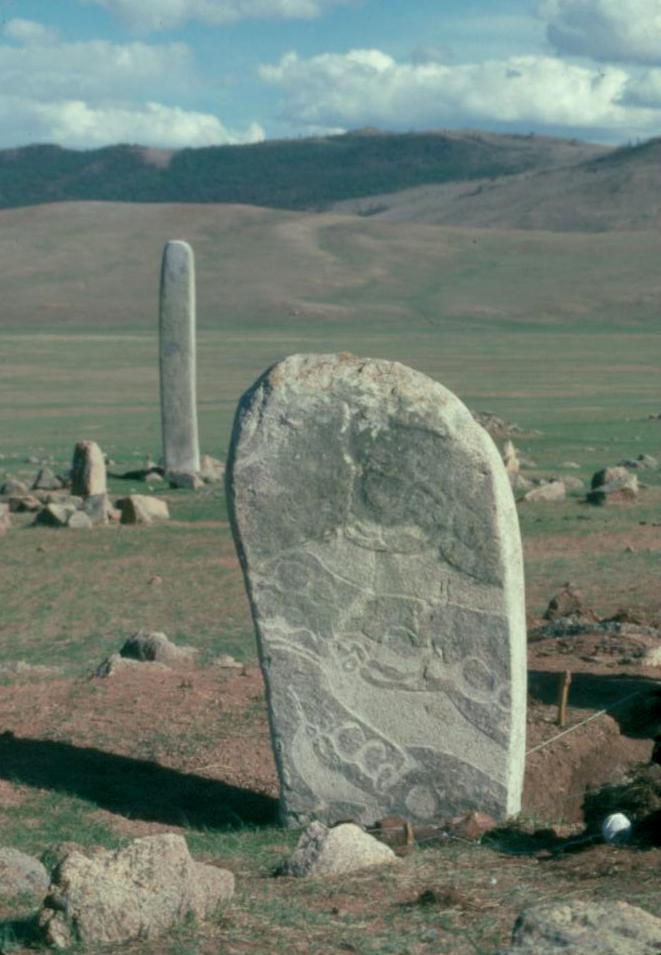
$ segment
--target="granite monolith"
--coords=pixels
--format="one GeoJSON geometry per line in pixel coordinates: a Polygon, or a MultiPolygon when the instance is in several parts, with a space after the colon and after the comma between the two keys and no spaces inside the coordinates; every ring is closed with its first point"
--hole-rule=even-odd
{"type": "Polygon", "coordinates": [[[271,367],[241,399],[235,421],[227,474],[228,506],[251,605],[266,684],[274,752],[280,781],[282,819],[289,826],[351,819],[365,825],[392,814],[420,824],[443,820],[468,810],[480,810],[502,819],[519,811],[524,763],[526,671],[524,594],[520,535],[512,491],[498,449],[460,401],[441,385],[402,364],[343,355],[295,355],[271,367]]]}
{"type": "Polygon", "coordinates": [[[196,315],[194,258],[192,249],[188,243],[177,240],[167,242],[163,253],[160,288],[159,332],[160,336],[160,387],[164,468],[166,472],[197,473],[200,466],[196,398],[196,315]]]}
{"type": "Polygon", "coordinates": [[[85,498],[92,496],[106,495],[107,491],[107,482],[105,458],[101,449],[95,441],[84,440],[79,442],[75,445],[72,463],[71,476],[71,494],[85,498]]]}

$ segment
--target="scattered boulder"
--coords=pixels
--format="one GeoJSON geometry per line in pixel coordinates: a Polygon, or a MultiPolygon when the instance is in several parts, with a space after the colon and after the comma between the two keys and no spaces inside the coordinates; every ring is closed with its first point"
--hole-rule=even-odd
{"type": "Polygon", "coordinates": [[[34,480],[32,486],[32,490],[55,490],[63,488],[64,484],[49,467],[44,467],[39,471],[34,480]]]}
{"type": "Polygon", "coordinates": [[[514,492],[526,492],[532,489],[534,485],[532,481],[524,477],[520,472],[515,474],[510,475],[510,483],[514,492]]]}
{"type": "Polygon", "coordinates": [[[40,904],[46,896],[50,880],[47,870],[40,861],[16,849],[7,847],[0,847],[0,901],[4,902],[26,896],[31,896],[40,904]]]}
{"type": "Polygon", "coordinates": [[[587,501],[592,504],[599,505],[610,503],[624,503],[637,499],[639,492],[638,478],[625,467],[619,466],[606,468],[594,474],[591,483],[591,490],[587,496],[587,501]]]}
{"type": "Polygon", "coordinates": [[[507,472],[511,479],[515,475],[519,473],[521,467],[517,451],[511,439],[508,439],[503,446],[502,451],[502,458],[507,472]]]}
{"type": "Polygon", "coordinates": [[[63,527],[67,526],[72,515],[76,512],[77,508],[72,504],[61,504],[49,503],[38,512],[33,523],[34,526],[63,527]]]}
{"type": "Polygon", "coordinates": [[[111,505],[107,493],[89,494],[83,501],[82,506],[84,512],[93,525],[102,525],[107,524],[114,510],[111,505]]]}
{"type": "Polygon", "coordinates": [[[244,669],[244,665],[229,654],[221,654],[214,660],[214,664],[220,668],[227,669],[235,669],[242,670],[244,669]]]}
{"type": "Polygon", "coordinates": [[[150,524],[155,520],[162,520],[170,518],[168,506],[165,501],[155,497],[144,495],[131,495],[116,502],[120,512],[120,523],[129,525],[144,524],[150,524]]]}
{"type": "Polygon", "coordinates": [[[80,441],[75,445],[71,471],[71,485],[73,494],[86,498],[91,495],[96,496],[105,495],[107,490],[105,457],[98,444],[93,441],[80,441]]]}
{"type": "Polygon", "coordinates": [[[646,666],[661,667],[661,645],[649,648],[643,654],[640,663],[646,666]]]}
{"type": "Polygon", "coordinates": [[[13,477],[8,477],[5,481],[0,490],[0,494],[4,496],[24,495],[28,493],[28,486],[22,481],[13,477]]]}
{"type": "Polygon", "coordinates": [[[93,523],[90,517],[85,512],[77,510],[70,515],[67,522],[67,527],[74,529],[92,529],[93,523]]]}
{"type": "Polygon", "coordinates": [[[470,811],[452,819],[445,829],[449,834],[459,838],[477,842],[481,841],[482,837],[496,828],[498,824],[494,818],[488,814],[477,811],[470,811]]]}
{"type": "Polygon", "coordinates": [[[352,823],[344,823],[330,828],[319,822],[313,822],[302,835],[293,854],[280,868],[279,874],[298,877],[333,875],[348,873],[376,865],[392,864],[397,859],[391,848],[365,832],[358,826],[352,823]]]}
{"type": "Polygon", "coordinates": [[[171,488],[176,488],[198,490],[204,487],[204,482],[198,473],[182,471],[168,471],[165,476],[171,488]]]}
{"type": "Polygon", "coordinates": [[[474,420],[486,430],[493,439],[501,439],[516,434],[520,434],[524,433],[524,429],[517,425],[506,421],[490,411],[479,411],[475,412],[471,412],[474,420]]]}
{"type": "Polygon", "coordinates": [[[501,955],[651,955],[661,947],[661,920],[636,906],[620,901],[608,901],[604,902],[573,900],[574,901],[545,903],[528,908],[518,918],[514,927],[511,947],[501,955]]]}
{"type": "Polygon", "coordinates": [[[592,620],[597,620],[593,612],[585,608],[583,600],[583,593],[570,582],[566,582],[557,593],[553,595],[543,616],[544,620],[555,621],[553,620],[572,618],[578,619],[588,617],[592,620]]]}
{"type": "Polygon", "coordinates": [[[574,461],[565,461],[560,464],[560,467],[564,469],[570,469],[579,470],[581,466],[580,464],[574,461]]]}
{"type": "Polygon", "coordinates": [[[199,475],[205,483],[219,483],[223,481],[225,470],[225,464],[220,460],[209,455],[203,455],[200,462],[200,466],[199,475]]]}
{"type": "Polygon", "coordinates": [[[50,667],[45,665],[35,664],[30,664],[22,660],[0,664],[0,675],[7,676],[15,676],[31,678],[40,678],[53,676],[58,674],[62,671],[56,667],[50,667]]]}
{"type": "MultiPolygon", "coordinates": [[[[98,678],[108,678],[122,672],[130,671],[145,665],[143,661],[122,657],[119,652],[115,652],[105,659],[95,670],[94,676],[98,678]]],[[[159,669],[164,671],[170,669],[165,664],[151,661],[148,665],[153,668],[159,669]]]]}
{"type": "Polygon", "coordinates": [[[38,500],[40,499],[28,494],[23,496],[14,496],[10,497],[7,503],[11,512],[36,512],[40,510],[43,504],[38,500]]]}
{"type": "Polygon", "coordinates": [[[11,527],[11,518],[9,505],[5,503],[0,503],[0,537],[11,527]]]}
{"type": "Polygon", "coordinates": [[[585,484],[580,478],[570,475],[566,475],[560,478],[556,478],[553,480],[560,480],[564,484],[567,491],[585,491],[585,484]]]}
{"type": "Polygon", "coordinates": [[[121,657],[136,660],[142,662],[158,662],[170,666],[192,661],[197,652],[196,648],[185,646],[176,646],[163,632],[151,632],[141,629],[126,640],[119,652],[121,657]]]}
{"type": "Polygon", "coordinates": [[[150,940],[165,934],[188,918],[203,920],[213,915],[222,903],[233,897],[234,879],[232,872],[193,861],[183,836],[168,833],[136,839],[125,848],[110,852],[100,852],[90,858],[75,850],[67,853],[54,872],[48,896],[39,914],[38,923],[45,941],[58,948],[66,948],[73,944],[120,944],[135,940],[150,940]]]}
{"type": "Polygon", "coordinates": [[[641,469],[656,470],[659,466],[658,460],[652,455],[641,453],[634,459],[625,459],[619,462],[619,465],[628,469],[641,469]]]}
{"type": "Polygon", "coordinates": [[[556,480],[532,489],[525,494],[523,500],[530,503],[541,502],[552,502],[564,500],[566,496],[566,488],[564,482],[556,480]]]}

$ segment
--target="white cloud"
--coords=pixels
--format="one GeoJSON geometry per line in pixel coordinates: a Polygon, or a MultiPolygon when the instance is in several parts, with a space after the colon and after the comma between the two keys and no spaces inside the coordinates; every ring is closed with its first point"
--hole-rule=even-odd
{"type": "Polygon", "coordinates": [[[14,97],[0,95],[0,146],[9,146],[17,143],[52,142],[71,148],[90,148],[119,143],[132,143],[148,146],[167,146],[173,148],[195,147],[236,143],[258,142],[264,138],[264,130],[255,122],[242,131],[230,130],[215,116],[150,102],[141,106],[128,107],[104,106],[91,106],[82,100],[64,100],[46,103],[14,97]]]}
{"type": "Polygon", "coordinates": [[[278,64],[260,67],[261,77],[284,90],[283,117],[292,123],[348,128],[369,125],[409,128],[493,123],[579,129],[625,135],[643,135],[659,128],[661,113],[646,106],[627,104],[625,100],[631,79],[629,72],[616,66],[594,69],[546,56],[519,56],[474,64],[446,65],[437,62],[400,63],[379,50],[354,50],[344,54],[328,53],[301,60],[295,52],[285,55],[278,64]]]}
{"type": "Polygon", "coordinates": [[[81,0],[85,3],[93,3],[103,6],[133,29],[147,32],[173,28],[192,20],[214,25],[221,25],[242,20],[261,19],[310,19],[321,15],[328,9],[334,6],[355,2],[355,0],[81,0]]]}
{"type": "Polygon", "coordinates": [[[13,19],[5,26],[4,35],[10,42],[0,43],[0,147],[39,142],[54,142],[74,148],[85,148],[121,142],[130,142],[150,146],[185,147],[256,141],[264,138],[264,131],[254,122],[242,130],[228,129],[218,117],[210,113],[164,104],[163,99],[169,96],[179,99],[196,90],[198,82],[190,49],[183,42],[152,45],[141,42],[119,44],[98,40],[72,43],[60,41],[56,33],[33,21],[13,19]]]}
{"type": "Polygon", "coordinates": [[[602,62],[617,61],[647,64],[661,64],[661,0],[541,0],[538,13],[547,21],[547,37],[559,53],[588,57],[602,62]]]}

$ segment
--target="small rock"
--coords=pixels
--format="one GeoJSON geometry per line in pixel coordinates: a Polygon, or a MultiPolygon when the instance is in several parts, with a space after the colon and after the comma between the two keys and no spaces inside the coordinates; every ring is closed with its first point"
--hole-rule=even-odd
{"type": "Polygon", "coordinates": [[[199,475],[205,483],[219,483],[223,481],[225,470],[225,464],[220,460],[209,455],[203,455],[200,462],[200,468],[199,475]]]}
{"type": "Polygon", "coordinates": [[[7,503],[11,512],[36,512],[40,510],[42,506],[41,502],[35,497],[29,494],[24,496],[16,496],[10,497],[7,503]]]}
{"type": "Polygon", "coordinates": [[[49,467],[44,467],[39,471],[32,484],[32,489],[37,490],[54,490],[62,488],[64,486],[62,482],[49,467]]]}
{"type": "Polygon", "coordinates": [[[483,836],[497,827],[498,823],[488,814],[477,811],[469,811],[455,818],[454,818],[446,828],[448,832],[456,837],[478,842],[482,839],[483,836]]]}
{"type": "Polygon", "coordinates": [[[63,505],[51,503],[46,505],[43,509],[39,511],[33,523],[34,526],[62,527],[66,527],[72,514],[76,513],[76,508],[72,505],[63,505]]]}
{"type": "Polygon", "coordinates": [[[661,667],[661,646],[652,648],[648,648],[644,653],[640,661],[642,665],[656,667],[661,667]]]}
{"type": "Polygon", "coordinates": [[[176,488],[198,490],[204,487],[204,482],[198,474],[190,472],[182,472],[168,471],[165,476],[171,488],[176,488]]]}
{"type": "Polygon", "coordinates": [[[509,474],[510,484],[514,492],[515,491],[526,492],[530,490],[534,487],[532,481],[525,477],[521,473],[509,474]]]}
{"type": "Polygon", "coordinates": [[[585,484],[581,479],[574,476],[566,475],[561,478],[558,478],[565,486],[568,491],[585,491],[585,484]]]}
{"type": "Polygon", "coordinates": [[[101,493],[99,494],[91,494],[86,497],[82,504],[84,512],[94,525],[103,525],[108,523],[112,508],[107,493],[101,493]]]}
{"type": "Polygon", "coordinates": [[[561,463],[560,467],[564,469],[574,469],[578,470],[582,466],[578,463],[573,461],[567,461],[562,463],[561,463]]]}
{"type": "Polygon", "coordinates": [[[71,514],[67,522],[67,527],[74,529],[92,529],[93,523],[90,517],[82,511],[76,511],[71,514]]]}
{"type": "Polygon", "coordinates": [[[136,940],[150,940],[166,934],[179,924],[190,918],[203,920],[215,914],[221,904],[233,896],[234,878],[232,872],[193,861],[183,836],[169,833],[136,839],[125,848],[110,852],[100,852],[91,858],[77,851],[70,851],[55,869],[48,896],[39,914],[38,923],[45,941],[59,949],[78,943],[87,946],[98,944],[120,944],[136,940]]]}
{"type": "Polygon", "coordinates": [[[587,501],[592,504],[599,505],[604,505],[608,503],[625,503],[637,499],[639,492],[639,486],[637,476],[631,473],[627,468],[618,466],[603,469],[593,475],[591,486],[592,490],[587,494],[587,501]]]}
{"type": "Polygon", "coordinates": [[[600,902],[575,900],[573,901],[544,903],[525,910],[518,918],[514,927],[511,946],[501,955],[650,955],[661,947],[661,920],[637,907],[621,901],[600,902]]]}
{"type": "Polygon", "coordinates": [[[16,676],[32,678],[40,678],[53,676],[61,672],[59,668],[36,664],[30,664],[22,660],[0,664],[0,675],[16,676]]]}
{"type": "Polygon", "coordinates": [[[141,630],[127,639],[120,650],[120,654],[123,658],[127,658],[143,662],[158,662],[169,666],[191,661],[198,651],[194,647],[178,646],[171,642],[164,633],[141,630]]]}
{"type": "Polygon", "coordinates": [[[397,860],[392,849],[363,831],[360,827],[352,823],[343,823],[331,829],[319,822],[313,822],[302,835],[292,856],[282,866],[279,874],[300,877],[343,874],[377,865],[392,864],[397,860]]]}
{"type": "Polygon", "coordinates": [[[28,487],[24,482],[12,477],[8,477],[5,481],[0,490],[0,494],[4,496],[10,496],[23,495],[28,493],[28,487]]]}
{"type": "Polygon", "coordinates": [[[169,519],[169,510],[166,502],[158,498],[145,495],[131,495],[118,501],[117,506],[121,513],[120,520],[122,524],[150,524],[155,520],[169,519]]]}
{"type": "Polygon", "coordinates": [[[524,496],[523,500],[527,502],[552,502],[564,500],[566,496],[566,491],[565,484],[561,481],[552,481],[527,492],[524,496]]]}
{"type": "Polygon", "coordinates": [[[232,669],[243,669],[244,665],[228,654],[221,654],[214,661],[215,665],[221,668],[232,669]]]}
{"type": "MultiPolygon", "coordinates": [[[[545,620],[554,620],[562,618],[575,617],[582,617],[586,615],[586,610],[583,603],[583,595],[581,591],[574,586],[571,582],[566,582],[557,593],[553,595],[543,616],[545,620]]],[[[595,617],[592,613],[588,612],[591,617],[595,617]]]]}
{"type": "Polygon", "coordinates": [[[122,657],[117,651],[103,661],[94,672],[94,676],[98,678],[108,678],[122,672],[129,671],[145,666],[165,671],[170,668],[166,665],[158,662],[145,662],[134,659],[126,658],[122,657]]]}
{"type": "Polygon", "coordinates": [[[4,902],[13,899],[18,899],[22,896],[31,896],[40,904],[46,896],[50,881],[46,868],[36,859],[18,850],[2,846],[0,850],[0,901],[4,902]]]}
{"type": "Polygon", "coordinates": [[[634,459],[625,459],[618,464],[628,469],[641,469],[656,470],[659,466],[659,462],[654,456],[642,453],[634,459]]]}

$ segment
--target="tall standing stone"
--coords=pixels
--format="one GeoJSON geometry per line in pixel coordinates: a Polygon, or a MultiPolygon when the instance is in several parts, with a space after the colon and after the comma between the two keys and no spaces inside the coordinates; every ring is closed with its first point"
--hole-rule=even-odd
{"type": "Polygon", "coordinates": [[[161,274],[159,327],[160,335],[160,384],[164,467],[167,473],[196,473],[200,468],[196,399],[196,329],[194,257],[190,244],[174,239],[168,242],[164,249],[161,274]]]}
{"type": "Polygon", "coordinates": [[[75,445],[72,464],[71,479],[72,483],[71,494],[85,498],[92,496],[105,495],[107,491],[106,466],[103,452],[97,443],[93,441],[80,441],[75,445]]]}
{"type": "Polygon", "coordinates": [[[430,823],[474,808],[502,818],[519,811],[524,763],[525,709],[525,620],[521,546],[514,499],[498,450],[461,402],[442,386],[401,364],[342,355],[295,355],[269,369],[242,399],[236,416],[227,481],[230,514],[249,594],[267,688],[273,744],[281,787],[281,811],[286,824],[352,819],[367,824],[387,815],[401,815],[416,823],[430,823]]]}

